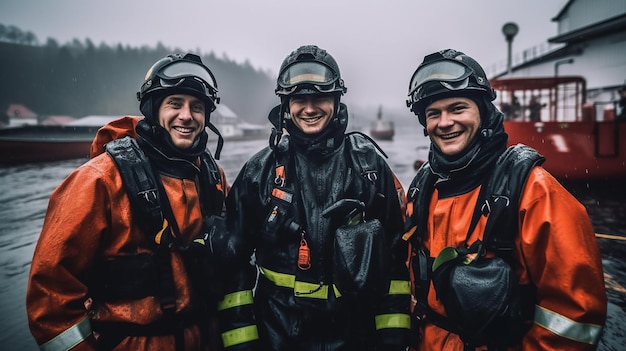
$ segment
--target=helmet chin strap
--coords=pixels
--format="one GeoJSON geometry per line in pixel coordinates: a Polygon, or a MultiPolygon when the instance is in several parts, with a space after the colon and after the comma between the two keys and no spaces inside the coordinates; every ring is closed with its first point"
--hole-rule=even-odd
{"type": "Polygon", "coordinates": [[[222,136],[218,129],[209,121],[207,121],[207,127],[212,131],[218,136],[218,141],[216,149],[214,156],[215,159],[218,160],[220,159],[220,155],[223,145],[224,141],[222,136]]]}
{"type": "Polygon", "coordinates": [[[282,137],[283,133],[283,124],[285,109],[285,103],[281,102],[279,111],[278,116],[277,126],[272,128],[269,143],[270,148],[273,150],[277,147],[282,137]]]}

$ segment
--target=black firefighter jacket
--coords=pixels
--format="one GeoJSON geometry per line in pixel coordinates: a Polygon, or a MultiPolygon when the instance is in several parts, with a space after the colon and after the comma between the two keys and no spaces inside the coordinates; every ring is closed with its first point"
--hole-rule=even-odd
{"type": "MultiPolygon", "coordinates": [[[[325,156],[308,154],[293,149],[279,153],[267,148],[260,151],[245,164],[231,188],[227,204],[229,217],[234,223],[234,244],[239,250],[239,272],[246,278],[234,281],[226,296],[250,296],[254,288],[254,298],[234,299],[243,302],[230,304],[226,312],[233,324],[223,326],[222,338],[227,349],[253,349],[256,331],[263,349],[279,350],[354,349],[366,350],[387,347],[403,349],[409,326],[410,289],[405,261],[406,249],[401,239],[403,225],[402,202],[397,195],[404,192],[391,170],[369,141],[358,135],[352,135],[338,148],[325,156]],[[359,200],[366,205],[361,223],[374,223],[377,218],[382,226],[384,272],[380,292],[374,286],[358,292],[342,288],[337,272],[342,262],[337,262],[335,236],[339,228],[347,224],[349,211],[339,211],[325,216],[323,212],[343,199],[359,200]],[[251,256],[255,267],[249,264],[251,256]]],[[[360,257],[363,272],[377,270],[367,265],[373,261],[380,262],[380,257],[360,257]]]]}

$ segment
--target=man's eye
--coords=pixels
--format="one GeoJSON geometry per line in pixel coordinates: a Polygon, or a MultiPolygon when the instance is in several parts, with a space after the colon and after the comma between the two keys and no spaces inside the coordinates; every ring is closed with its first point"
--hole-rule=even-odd
{"type": "Polygon", "coordinates": [[[457,105],[456,107],[455,105],[454,111],[462,111],[468,108],[466,107],[468,106],[461,105],[457,105]]]}
{"type": "Polygon", "coordinates": [[[193,105],[192,108],[195,112],[203,112],[204,110],[204,106],[201,104],[196,104],[198,105],[193,105]]]}

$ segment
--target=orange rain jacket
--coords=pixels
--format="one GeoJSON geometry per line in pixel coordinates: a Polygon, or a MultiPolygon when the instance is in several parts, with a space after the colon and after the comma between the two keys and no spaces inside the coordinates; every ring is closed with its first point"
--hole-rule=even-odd
{"type": "MultiPolygon", "coordinates": [[[[42,350],[96,350],[98,346],[90,325],[90,321],[110,321],[149,324],[159,320],[163,314],[157,297],[149,296],[134,300],[123,300],[105,303],[90,298],[88,281],[99,277],[92,276],[94,267],[99,261],[104,259],[152,252],[152,246],[131,215],[129,199],[122,185],[122,179],[111,157],[102,148],[107,141],[128,135],[133,136],[138,117],[126,116],[100,129],[92,145],[92,158],[69,175],[51,195],[42,231],[34,253],[27,292],[27,312],[31,332],[42,350]]],[[[185,243],[201,231],[203,221],[195,179],[180,179],[160,175],[185,243]]],[[[171,259],[176,295],[176,315],[191,311],[201,303],[192,288],[180,254],[173,251],[171,259]]],[[[173,350],[175,346],[174,335],[159,336],[133,336],[124,338],[115,349],[120,350],[173,350]]],[[[219,336],[209,331],[217,328],[195,324],[184,329],[186,350],[215,350],[219,336]]],[[[220,167],[222,183],[218,188],[227,190],[225,175],[220,167]]]]}
{"type": "MultiPolygon", "coordinates": [[[[523,339],[522,344],[509,350],[594,350],[607,315],[607,300],[603,277],[601,258],[594,231],[585,208],[554,178],[539,165],[531,171],[522,195],[519,209],[520,233],[516,240],[516,271],[520,284],[533,284],[537,287],[534,323],[523,339]]],[[[435,258],[445,246],[463,246],[478,196],[480,186],[468,193],[448,198],[439,198],[436,189],[430,199],[427,236],[423,245],[435,258]]],[[[427,324],[419,330],[423,335],[418,351],[461,351],[465,349],[459,336],[431,324],[427,324]]],[[[436,312],[445,316],[443,305],[436,297],[435,290],[431,282],[427,303],[436,312]]],[[[482,217],[467,244],[481,238],[487,221],[482,217]]]]}

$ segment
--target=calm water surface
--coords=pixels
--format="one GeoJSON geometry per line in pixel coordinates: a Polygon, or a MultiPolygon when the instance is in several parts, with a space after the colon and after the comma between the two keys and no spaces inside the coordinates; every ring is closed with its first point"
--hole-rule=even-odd
{"type": "MultiPolygon", "coordinates": [[[[5,167],[0,165],[0,350],[37,350],[37,346],[29,332],[25,309],[25,293],[32,256],[45,214],[49,196],[56,186],[73,170],[86,160],[81,159],[47,163],[5,167]]],[[[623,260],[626,255],[626,241],[600,238],[598,241],[603,254],[603,263],[609,301],[609,317],[599,350],[622,350],[626,342],[626,265],[623,260]]],[[[588,209],[596,232],[626,237],[626,191],[622,182],[566,184],[568,188],[588,209]]],[[[389,157],[388,162],[406,189],[414,175],[413,164],[415,159],[426,159],[428,143],[421,130],[416,127],[398,130],[395,140],[378,142],[389,157]]],[[[267,140],[252,140],[248,141],[226,142],[219,163],[223,167],[230,182],[234,180],[243,163],[253,154],[267,144],[267,140]]]]}

